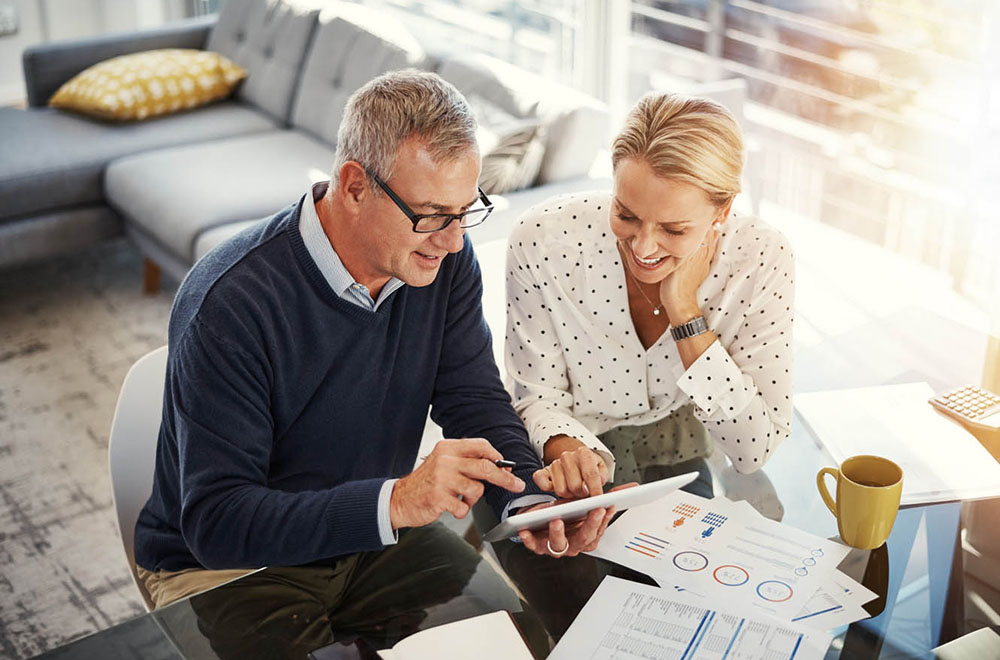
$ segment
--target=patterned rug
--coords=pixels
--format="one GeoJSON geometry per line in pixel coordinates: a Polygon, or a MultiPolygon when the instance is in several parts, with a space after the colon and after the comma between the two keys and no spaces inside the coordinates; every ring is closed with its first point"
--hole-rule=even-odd
{"type": "Polygon", "coordinates": [[[107,459],[108,435],[119,390],[129,366],[144,353],[164,344],[174,285],[168,283],[158,296],[141,294],[142,260],[136,249],[123,238],[77,255],[0,273],[0,658],[28,658],[70,640],[113,625],[145,611],[127,569],[112,504],[107,459]]]}

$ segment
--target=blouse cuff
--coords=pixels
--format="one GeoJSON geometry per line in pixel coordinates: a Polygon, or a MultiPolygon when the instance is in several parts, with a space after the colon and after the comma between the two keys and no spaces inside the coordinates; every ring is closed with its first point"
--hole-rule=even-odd
{"type": "Polygon", "coordinates": [[[717,339],[688,368],[677,375],[677,386],[688,395],[702,413],[708,417],[731,418],[739,415],[755,396],[752,381],[746,376],[717,339]]]}
{"type": "Polygon", "coordinates": [[[613,480],[614,476],[615,464],[614,456],[595,434],[578,421],[568,416],[559,415],[540,420],[529,427],[529,434],[533,445],[540,458],[544,461],[544,445],[551,438],[558,435],[565,435],[575,438],[591,449],[597,452],[607,465],[609,473],[609,480],[613,480]]]}

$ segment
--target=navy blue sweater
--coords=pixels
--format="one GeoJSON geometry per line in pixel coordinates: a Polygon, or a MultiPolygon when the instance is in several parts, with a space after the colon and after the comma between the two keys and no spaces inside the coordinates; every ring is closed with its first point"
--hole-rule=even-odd
{"type": "MultiPolygon", "coordinates": [[[[447,437],[485,437],[507,458],[522,464],[517,473],[535,493],[530,474],[540,466],[499,378],[481,308],[482,278],[468,238],[462,251],[443,260],[435,283],[423,288],[400,287],[374,313],[341,299],[332,291],[306,249],[298,229],[301,201],[229,241],[197,264],[178,290],[169,325],[169,354],[153,491],[139,518],[135,535],[136,562],[145,569],[235,568],[316,563],[347,554],[382,548],[377,525],[377,499],[384,480],[409,474],[416,459],[428,409],[447,437]]],[[[498,513],[515,494],[489,486],[485,497],[498,513]]]]}

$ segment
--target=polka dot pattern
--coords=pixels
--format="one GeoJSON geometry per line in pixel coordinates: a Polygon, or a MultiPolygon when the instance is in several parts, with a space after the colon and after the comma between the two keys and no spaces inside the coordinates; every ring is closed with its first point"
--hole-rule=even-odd
{"type": "Polygon", "coordinates": [[[705,427],[694,415],[694,405],[690,403],[680,407],[661,419],[644,426],[618,426],[600,435],[599,439],[615,458],[614,486],[630,482],[646,483],[651,467],[673,465],[708,455],[711,449],[711,438],[705,427]]]}
{"type": "MultiPolygon", "coordinates": [[[[788,243],[779,232],[753,217],[732,217],[725,223],[711,271],[697,293],[702,313],[718,338],[686,371],[668,331],[646,351],[640,343],[629,314],[624,270],[609,223],[610,195],[604,191],[556,197],[526,212],[509,237],[507,260],[507,324],[504,356],[507,372],[513,383],[513,400],[539,456],[549,437],[561,434],[573,436],[611,460],[612,452],[596,437],[619,426],[649,426],[691,403],[694,417],[705,425],[714,443],[724,451],[738,471],[749,472],[761,467],[788,433],[792,413],[791,386],[794,259],[788,243]]],[[[679,447],[672,439],[657,451],[670,455],[679,447]]]]}

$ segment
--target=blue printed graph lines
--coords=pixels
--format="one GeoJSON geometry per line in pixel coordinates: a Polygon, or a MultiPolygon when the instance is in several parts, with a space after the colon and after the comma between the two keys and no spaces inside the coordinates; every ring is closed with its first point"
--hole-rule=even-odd
{"type": "Polygon", "coordinates": [[[789,600],[793,594],[793,588],[788,584],[779,580],[765,580],[757,585],[756,592],[759,597],[768,602],[783,602],[789,600]]]}
{"type": "Polygon", "coordinates": [[[800,566],[794,569],[794,573],[798,576],[802,577],[808,575],[810,567],[815,566],[817,557],[822,557],[824,553],[823,553],[822,549],[813,549],[810,554],[811,556],[803,558],[800,566]]]}
{"type": "Polygon", "coordinates": [[[708,526],[701,532],[702,538],[707,538],[711,536],[715,530],[723,525],[728,519],[728,517],[724,515],[712,512],[708,512],[700,521],[708,526]]]}
{"type": "Polygon", "coordinates": [[[640,532],[625,544],[627,549],[652,558],[656,558],[666,547],[669,543],[666,541],[645,532],[640,532]]]}

